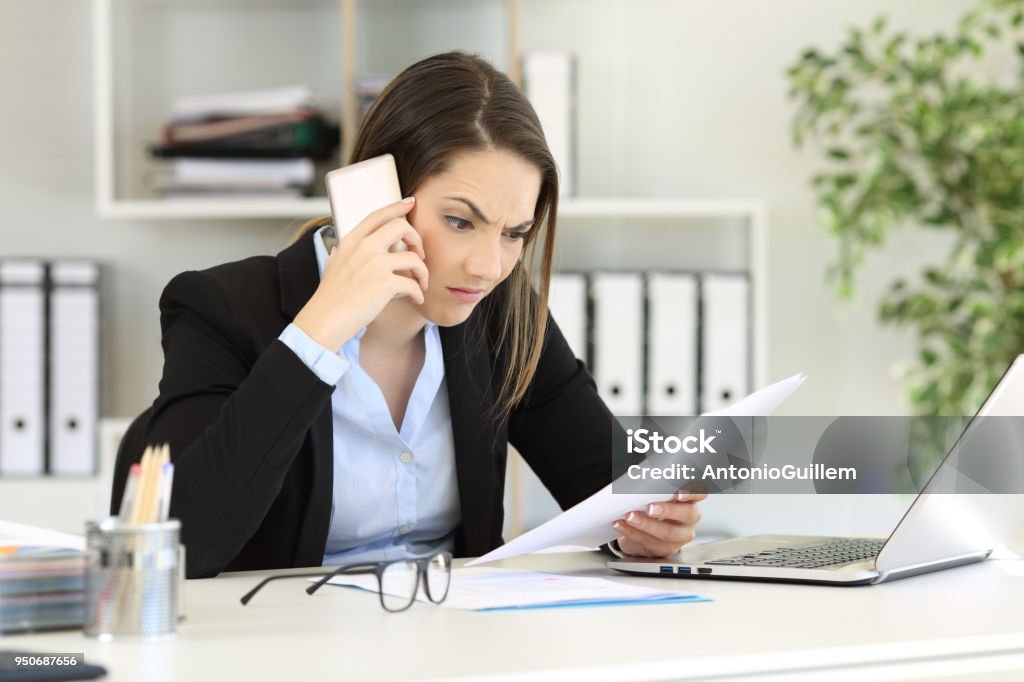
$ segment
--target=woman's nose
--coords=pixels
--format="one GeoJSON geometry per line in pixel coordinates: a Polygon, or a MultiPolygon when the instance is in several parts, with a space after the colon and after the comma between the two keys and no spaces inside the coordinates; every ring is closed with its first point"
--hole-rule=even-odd
{"type": "Polygon", "coordinates": [[[484,235],[474,243],[473,248],[466,261],[465,267],[468,274],[482,281],[493,283],[499,279],[501,272],[501,246],[499,233],[497,239],[490,235],[484,235]]]}

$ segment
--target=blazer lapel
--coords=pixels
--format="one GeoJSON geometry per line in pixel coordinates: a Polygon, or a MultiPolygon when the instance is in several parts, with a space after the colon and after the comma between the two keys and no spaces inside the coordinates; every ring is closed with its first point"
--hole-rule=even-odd
{"type": "Polygon", "coordinates": [[[462,518],[461,536],[456,536],[456,552],[462,555],[479,555],[489,550],[499,540],[493,529],[495,523],[495,500],[502,500],[493,454],[495,433],[494,424],[485,417],[494,400],[491,379],[491,365],[481,325],[472,323],[480,317],[475,314],[468,322],[459,325],[440,329],[453,434],[458,485],[462,518]]]}
{"type": "MultiPolygon", "coordinates": [[[[311,453],[311,488],[304,518],[301,522],[294,566],[321,565],[329,529],[333,494],[333,439],[332,408],[329,402],[314,422],[309,438],[311,453]]],[[[313,294],[319,284],[319,275],[313,241],[316,230],[311,230],[277,255],[281,301],[281,310],[287,324],[291,322],[313,294]]]]}

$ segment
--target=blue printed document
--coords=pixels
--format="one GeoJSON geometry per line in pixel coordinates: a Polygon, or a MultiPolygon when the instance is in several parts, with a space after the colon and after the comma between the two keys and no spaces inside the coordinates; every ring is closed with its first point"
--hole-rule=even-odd
{"type": "MultiPolygon", "coordinates": [[[[657,589],[618,582],[602,578],[572,576],[540,572],[486,567],[453,569],[448,598],[440,605],[447,608],[480,611],[514,610],[586,606],[631,605],[710,601],[702,596],[687,592],[657,589]]],[[[375,592],[378,586],[374,576],[350,576],[342,575],[331,579],[331,584],[353,587],[375,592]]],[[[421,589],[417,595],[418,601],[428,601],[421,589]]]]}

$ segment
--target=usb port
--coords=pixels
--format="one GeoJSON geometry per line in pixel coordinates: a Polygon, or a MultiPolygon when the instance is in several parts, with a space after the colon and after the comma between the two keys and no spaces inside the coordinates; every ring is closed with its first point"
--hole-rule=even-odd
{"type": "Polygon", "coordinates": [[[704,575],[713,573],[712,572],[712,568],[698,567],[697,572],[698,570],[698,574],[704,575]]]}
{"type": "Polygon", "coordinates": [[[661,566],[660,568],[660,572],[662,573],[666,573],[670,574],[673,573],[673,568],[670,566],[661,566]]]}
{"type": "Polygon", "coordinates": [[[680,574],[691,574],[691,568],[689,567],[678,567],[677,572],[680,574]]]}

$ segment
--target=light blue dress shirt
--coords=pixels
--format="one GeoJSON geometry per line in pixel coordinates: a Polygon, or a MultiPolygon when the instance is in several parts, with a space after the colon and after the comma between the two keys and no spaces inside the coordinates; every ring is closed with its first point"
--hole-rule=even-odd
{"type": "MultiPolygon", "coordinates": [[[[359,365],[359,346],[365,327],[335,353],[318,344],[292,323],[278,337],[322,380],[336,387],[332,397],[334,462],[332,517],[323,561],[325,565],[406,558],[453,547],[453,531],[462,522],[454,458],[454,445],[439,332],[436,325],[428,322],[424,330],[425,360],[409,400],[400,430],[396,428],[379,385],[359,365]]],[[[313,238],[320,276],[329,252],[324,240],[333,243],[333,227],[321,228],[313,238]]]]}

